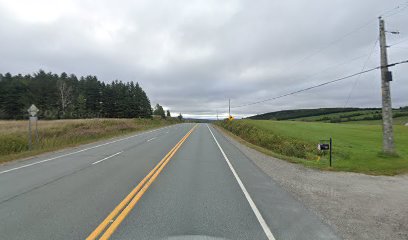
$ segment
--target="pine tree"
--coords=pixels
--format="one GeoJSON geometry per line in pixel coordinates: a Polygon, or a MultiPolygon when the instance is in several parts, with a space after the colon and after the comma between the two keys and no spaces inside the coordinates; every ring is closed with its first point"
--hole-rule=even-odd
{"type": "MultiPolygon", "coordinates": [[[[78,78],[73,74],[69,75],[64,72],[59,75],[40,70],[33,75],[22,75],[20,74],[13,76],[9,73],[4,74],[0,74],[0,118],[7,119],[19,119],[27,117],[26,109],[33,103],[40,109],[39,117],[44,119],[67,118],[103,117],[118,118],[132,118],[136,117],[151,118],[152,112],[150,101],[146,94],[137,82],[135,85],[133,82],[125,83],[116,80],[109,84],[104,83],[99,81],[96,76],[87,76],[78,78]]],[[[164,117],[165,113],[161,106],[161,111],[160,115],[164,117]]]]}

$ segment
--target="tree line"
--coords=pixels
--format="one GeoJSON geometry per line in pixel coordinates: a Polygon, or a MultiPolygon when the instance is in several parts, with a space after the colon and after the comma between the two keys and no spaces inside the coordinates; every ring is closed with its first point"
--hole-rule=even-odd
{"type": "Polygon", "coordinates": [[[39,118],[46,119],[87,118],[103,117],[108,118],[150,118],[152,114],[152,110],[149,98],[138,83],[130,82],[125,83],[117,80],[110,83],[106,83],[99,81],[97,77],[92,75],[78,77],[73,74],[68,75],[65,71],[59,75],[41,70],[31,75],[20,75],[22,74],[13,75],[9,73],[4,74],[0,74],[0,119],[22,119],[28,117],[27,110],[31,104],[35,104],[40,110],[38,114],[39,118]]]}
{"type": "MultiPolygon", "coordinates": [[[[172,117],[171,116],[170,110],[165,111],[161,105],[157,104],[156,103],[155,109],[154,107],[153,114],[154,116],[158,116],[164,119],[164,118],[168,117],[172,117]]],[[[176,117],[181,121],[183,120],[183,117],[181,113],[176,117]]]]}

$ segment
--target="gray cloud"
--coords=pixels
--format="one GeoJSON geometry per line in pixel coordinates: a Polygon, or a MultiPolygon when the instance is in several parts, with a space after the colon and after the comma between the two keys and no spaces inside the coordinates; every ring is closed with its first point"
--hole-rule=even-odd
{"type": "MultiPolygon", "coordinates": [[[[150,96],[152,103],[159,103],[175,112],[194,117],[215,117],[216,111],[225,116],[229,97],[233,106],[261,100],[360,71],[367,60],[367,69],[379,65],[378,44],[368,62],[368,57],[378,36],[377,15],[398,5],[403,1],[344,0],[330,1],[319,0],[305,1],[296,0],[282,1],[261,0],[257,1],[167,1],[163,0],[145,1],[62,1],[57,4],[48,0],[36,1],[34,5],[28,1],[0,1],[0,72],[29,73],[41,68],[47,71],[97,75],[103,82],[118,79],[124,81],[138,81],[150,96]]],[[[346,81],[277,100],[247,107],[233,109],[233,115],[242,116],[284,109],[339,106],[380,107],[380,83],[379,72],[375,71],[346,81]]],[[[408,106],[406,77],[408,73],[406,64],[393,68],[395,80],[392,84],[393,106],[408,106]]],[[[389,43],[397,42],[408,38],[407,10],[386,18],[387,28],[402,32],[397,36],[389,35],[389,43]]],[[[408,58],[408,41],[390,49],[389,61],[393,62],[408,58]]],[[[398,9],[386,13],[398,13],[398,9]]]]}

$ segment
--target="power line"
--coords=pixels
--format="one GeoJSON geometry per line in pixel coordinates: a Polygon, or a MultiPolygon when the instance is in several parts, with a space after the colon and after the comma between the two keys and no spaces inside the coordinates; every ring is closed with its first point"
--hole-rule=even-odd
{"type": "MultiPolygon", "coordinates": [[[[321,48],[314,51],[302,58],[294,64],[296,65],[299,64],[312,57],[322,52],[328,48],[344,39],[353,34],[363,29],[372,23],[372,22],[377,21],[377,18],[373,18],[360,26],[349,32],[341,36],[340,37],[321,48]]],[[[405,10],[408,6],[408,1],[407,1],[391,9],[385,11],[379,14],[379,16],[388,17],[390,17],[405,10]],[[394,11],[399,11],[397,12],[392,12],[394,11]],[[385,14],[389,13],[388,14],[388,15],[385,14]]]]}
{"type": "Polygon", "coordinates": [[[408,8],[408,2],[405,2],[390,10],[389,11],[386,11],[382,14],[379,16],[386,18],[393,16],[402,12],[406,9],[408,8]],[[387,13],[388,12],[391,12],[389,13],[388,14],[387,16],[387,13]],[[396,11],[394,12],[391,11],[396,11]]]}
{"type": "Polygon", "coordinates": [[[404,39],[395,43],[388,46],[388,47],[392,47],[400,44],[401,43],[408,41],[408,38],[404,39]]]}
{"type": "Polygon", "coordinates": [[[402,49],[407,50],[408,50],[408,48],[404,47],[398,47],[400,46],[394,48],[402,49]]]}
{"type": "Polygon", "coordinates": [[[369,21],[357,28],[340,37],[333,41],[321,48],[315,51],[296,62],[295,65],[299,64],[308,59],[322,52],[333,45],[342,40],[355,33],[371,24],[374,20],[374,19],[369,21]]]}
{"type": "Polygon", "coordinates": [[[396,66],[402,64],[408,63],[408,60],[404,60],[404,61],[397,62],[392,64],[388,64],[387,66],[381,66],[377,68],[380,68],[391,67],[396,66]]]}
{"type": "Polygon", "coordinates": [[[330,69],[334,69],[336,68],[347,64],[360,59],[368,56],[368,54],[364,54],[366,55],[361,55],[357,57],[352,58],[345,61],[343,61],[335,65],[330,66],[324,69],[317,72],[311,74],[304,78],[300,79],[302,81],[306,81],[310,79],[315,76],[327,71],[330,69]]]}
{"type": "MultiPolygon", "coordinates": [[[[341,78],[330,81],[293,92],[264,100],[232,107],[230,108],[239,108],[252,105],[274,100],[302,92],[316,88],[336,82],[340,81],[366,73],[382,68],[381,66],[374,68],[363,71],[341,78]]],[[[297,65],[306,60],[318,54],[329,47],[338,42],[360,30],[366,27],[371,24],[375,20],[377,20],[377,18],[371,20],[351,31],[347,33],[323,47],[315,51],[298,61],[293,65],[297,65]]],[[[383,12],[378,15],[385,17],[390,17],[405,10],[408,6],[408,1],[407,1],[389,10],[383,12]]],[[[408,62],[408,60],[388,65],[388,67],[406,63],[408,62]]],[[[402,41],[397,43],[393,45],[396,45],[407,40],[402,41]]],[[[371,51],[369,59],[371,57],[372,53],[371,51]]],[[[378,43],[376,41],[375,45],[378,43]]],[[[366,67],[364,65],[363,69],[366,67]]]]}
{"type": "MultiPolygon", "coordinates": [[[[362,68],[361,71],[364,71],[368,62],[370,59],[372,55],[379,40],[378,38],[377,38],[369,54],[369,55],[364,63],[362,68]]],[[[344,107],[345,108],[349,102],[350,98],[355,87],[357,83],[360,79],[361,75],[359,75],[359,77],[355,80],[348,96],[345,104],[344,107]]]]}
{"type": "Polygon", "coordinates": [[[232,107],[230,108],[239,108],[253,105],[270,101],[274,100],[288,96],[303,92],[320,87],[337,82],[350,78],[363,74],[379,69],[387,67],[391,67],[402,64],[408,63],[408,60],[403,60],[405,61],[402,61],[386,65],[387,66],[380,66],[366,70],[343,77],[329,81],[319,84],[305,88],[298,90],[285,94],[275,97],[259,101],[241,105],[232,107]]]}

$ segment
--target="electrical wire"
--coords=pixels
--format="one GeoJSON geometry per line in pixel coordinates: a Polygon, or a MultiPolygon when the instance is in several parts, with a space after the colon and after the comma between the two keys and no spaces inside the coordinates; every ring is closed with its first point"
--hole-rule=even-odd
{"type": "Polygon", "coordinates": [[[405,2],[390,10],[385,12],[379,16],[382,16],[380,17],[388,18],[395,15],[400,13],[404,11],[404,10],[408,8],[408,2],[405,2]],[[389,12],[388,15],[386,12],[389,12]],[[396,12],[391,12],[394,11],[396,12]]]}
{"type": "Polygon", "coordinates": [[[370,25],[374,20],[371,20],[369,21],[357,28],[340,37],[333,41],[321,48],[304,57],[295,63],[294,65],[297,65],[314,56],[322,52],[330,47],[335,44],[346,38],[351,35],[370,25]]]}
{"type": "MultiPolygon", "coordinates": [[[[288,96],[303,92],[337,82],[351,78],[359,75],[359,78],[355,81],[347,100],[346,105],[348,104],[351,94],[354,88],[361,75],[384,67],[380,66],[366,70],[364,70],[366,66],[369,59],[370,59],[373,52],[372,50],[363,66],[362,71],[348,76],[326,82],[306,88],[271,98],[259,101],[241,105],[237,106],[232,106],[231,109],[241,108],[242,107],[249,106],[279,99],[288,96]]],[[[347,37],[355,33],[371,24],[375,20],[373,19],[358,27],[335,40],[331,42],[327,45],[317,50],[306,56],[293,65],[297,65],[314,56],[322,52],[326,49],[347,37]]],[[[407,1],[389,10],[385,11],[379,15],[380,17],[387,18],[395,15],[403,11],[408,8],[408,1],[407,1]]],[[[408,60],[403,61],[387,65],[386,67],[392,67],[397,65],[402,64],[408,63],[408,60]]],[[[401,41],[389,46],[389,47],[397,45],[408,40],[406,39],[401,41]]],[[[374,45],[373,50],[378,42],[378,38],[374,45]]]]}
{"type": "Polygon", "coordinates": [[[400,47],[398,46],[394,48],[402,49],[407,50],[408,50],[408,48],[404,47],[400,47]]]}
{"type": "MultiPolygon", "coordinates": [[[[364,71],[368,62],[370,59],[376,47],[379,40],[379,38],[377,38],[369,54],[369,55],[364,63],[362,68],[361,71],[364,71]]],[[[349,102],[350,99],[353,91],[354,91],[354,89],[361,77],[361,75],[359,75],[354,82],[351,89],[346,101],[345,105],[344,103],[344,108],[346,107],[349,102]]]]}
{"type": "Polygon", "coordinates": [[[401,43],[408,41],[408,38],[404,39],[400,41],[390,45],[387,47],[392,47],[400,44],[401,43]]]}
{"type": "Polygon", "coordinates": [[[331,69],[334,69],[344,65],[346,65],[350,63],[360,59],[368,56],[366,53],[365,55],[361,55],[357,57],[352,58],[346,61],[341,62],[335,65],[330,66],[318,72],[314,73],[311,74],[304,78],[298,81],[305,81],[309,80],[313,77],[327,71],[331,69]]]}
{"type": "Polygon", "coordinates": [[[391,67],[396,66],[402,64],[408,63],[408,60],[403,60],[405,61],[402,61],[386,65],[387,66],[379,66],[366,70],[343,77],[329,81],[315,85],[305,88],[288,93],[275,97],[259,101],[241,105],[237,106],[232,106],[231,109],[234,109],[249,106],[266,102],[278,99],[292,95],[303,92],[320,87],[344,80],[363,74],[379,69],[387,67],[391,67]]]}
{"type": "MultiPolygon", "coordinates": [[[[372,22],[377,21],[377,18],[373,18],[368,21],[360,26],[349,32],[341,36],[340,37],[321,48],[316,50],[302,58],[293,65],[297,65],[314,56],[320,53],[337,43],[351,35],[370,25],[372,22]]],[[[385,11],[379,14],[379,16],[384,17],[390,17],[403,11],[407,8],[408,8],[408,1],[407,1],[391,9],[385,11]],[[393,12],[396,11],[398,12],[393,12]]]]}

